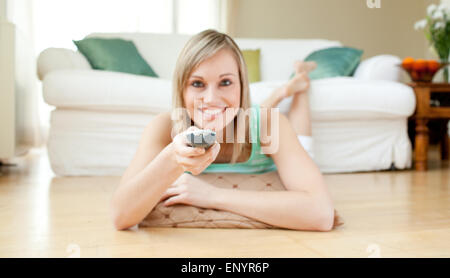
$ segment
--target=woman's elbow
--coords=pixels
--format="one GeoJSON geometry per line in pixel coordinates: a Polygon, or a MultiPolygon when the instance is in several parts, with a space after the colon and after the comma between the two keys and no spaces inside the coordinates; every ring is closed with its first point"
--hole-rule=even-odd
{"type": "Polygon", "coordinates": [[[136,224],[131,224],[127,222],[127,219],[115,213],[113,213],[113,222],[114,228],[118,231],[126,230],[135,225],[136,224]]]}
{"type": "Polygon", "coordinates": [[[114,228],[119,231],[128,229],[129,227],[134,226],[127,223],[127,217],[126,217],[124,212],[116,205],[114,203],[114,199],[111,203],[111,216],[114,228]]]}
{"type": "Polygon", "coordinates": [[[317,222],[315,223],[315,227],[317,231],[327,232],[332,230],[334,225],[334,208],[331,206],[326,208],[321,208],[321,209],[317,218],[317,222]]]}

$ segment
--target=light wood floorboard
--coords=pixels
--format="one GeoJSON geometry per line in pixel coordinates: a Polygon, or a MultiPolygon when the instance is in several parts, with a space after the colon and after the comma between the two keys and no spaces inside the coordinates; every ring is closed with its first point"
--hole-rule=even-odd
{"type": "Polygon", "coordinates": [[[281,230],[239,229],[150,228],[115,231],[110,218],[109,203],[112,193],[120,177],[56,177],[50,169],[45,148],[34,149],[27,156],[13,160],[17,167],[2,168],[0,176],[0,257],[66,257],[70,256],[93,257],[306,257],[450,257],[450,195],[449,162],[440,162],[437,147],[431,146],[428,172],[415,172],[411,170],[324,175],[332,193],[336,207],[345,220],[345,225],[331,232],[316,232],[281,230]]]}

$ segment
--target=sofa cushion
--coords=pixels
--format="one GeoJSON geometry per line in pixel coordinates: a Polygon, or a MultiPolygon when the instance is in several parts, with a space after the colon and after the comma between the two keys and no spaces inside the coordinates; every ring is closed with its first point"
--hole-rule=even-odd
{"type": "MultiPolygon", "coordinates": [[[[294,60],[303,60],[307,55],[316,50],[336,46],[341,46],[341,42],[322,39],[270,39],[248,38],[234,38],[240,49],[261,49],[261,57],[260,61],[261,69],[261,80],[265,81],[286,79],[292,71],[294,60]]],[[[146,33],[92,33],[86,37],[96,37],[111,38],[118,37],[133,41],[139,51],[149,64],[151,64],[161,78],[171,79],[179,53],[191,35],[182,35],[146,33]]]]}
{"type": "Polygon", "coordinates": [[[261,56],[260,60],[261,70],[261,81],[282,80],[287,80],[293,69],[294,62],[297,60],[303,60],[311,53],[317,50],[337,46],[341,46],[340,42],[320,39],[260,39],[236,38],[235,40],[241,49],[253,49],[257,48],[261,49],[261,56]]]}
{"type": "Polygon", "coordinates": [[[260,74],[260,49],[244,49],[246,50],[242,50],[242,52],[247,68],[248,75],[248,79],[250,83],[257,82],[261,81],[260,74]]]}
{"type": "Polygon", "coordinates": [[[120,38],[133,41],[142,57],[154,68],[160,78],[170,79],[172,78],[178,56],[186,42],[192,36],[188,35],[178,34],[177,35],[171,34],[145,33],[92,33],[87,36],[88,38],[92,37],[111,38],[120,38]]]}
{"type": "MultiPolygon", "coordinates": [[[[309,73],[309,78],[312,80],[324,78],[334,77],[341,76],[351,76],[356,69],[360,61],[361,56],[363,51],[358,49],[347,47],[333,47],[315,51],[306,57],[303,61],[315,61],[317,64],[317,68],[309,73]]],[[[291,79],[293,77],[294,73],[292,73],[290,77],[291,79]]]]}
{"type": "Polygon", "coordinates": [[[37,72],[39,80],[43,80],[46,74],[52,71],[60,70],[65,69],[78,69],[87,70],[92,69],[88,61],[84,55],[79,52],[64,48],[47,48],[39,54],[37,61],[37,72]]]}
{"type": "Polygon", "coordinates": [[[96,69],[110,71],[122,72],[153,77],[157,77],[157,75],[140,54],[132,41],[125,40],[118,38],[104,39],[106,38],[87,38],[79,41],[73,41],[81,53],[87,58],[93,69],[96,69]]]}
{"type": "Polygon", "coordinates": [[[59,70],[51,72],[44,77],[43,84],[44,99],[48,104],[63,108],[70,108],[90,110],[117,111],[146,112],[157,113],[166,111],[170,109],[172,92],[171,80],[158,78],[116,72],[93,70],[59,70]]]}
{"type": "MultiPolygon", "coordinates": [[[[172,101],[172,85],[170,80],[122,73],[91,70],[60,70],[48,73],[43,82],[44,99],[48,104],[63,108],[70,108],[90,110],[142,112],[158,113],[170,110],[172,101]]],[[[374,118],[405,117],[411,115],[415,108],[415,95],[409,86],[397,82],[377,80],[360,80],[350,77],[336,77],[316,80],[312,80],[310,92],[310,103],[313,120],[332,120],[362,118],[374,118]]],[[[285,80],[279,81],[263,81],[250,84],[251,102],[259,104],[272,93],[274,89],[284,84],[285,80]]],[[[292,97],[283,100],[279,105],[281,112],[288,112],[292,97]]]]}
{"type": "MultiPolygon", "coordinates": [[[[180,204],[169,206],[164,206],[164,201],[160,201],[146,217],[139,223],[138,227],[160,227],[219,228],[242,228],[246,229],[250,228],[263,229],[282,229],[282,228],[241,215],[223,210],[202,208],[188,205],[180,204]]],[[[195,177],[200,180],[207,182],[213,186],[226,189],[233,190],[268,191],[286,191],[277,171],[256,175],[251,175],[231,173],[214,173],[202,174],[195,177]]],[[[344,220],[335,209],[334,216],[333,229],[337,229],[339,226],[344,225],[344,220]]]]}
{"type": "MultiPolygon", "coordinates": [[[[398,82],[379,80],[361,80],[350,77],[336,77],[314,80],[311,81],[311,86],[309,90],[310,99],[311,114],[313,121],[328,120],[335,121],[358,118],[363,119],[388,118],[403,118],[412,114],[415,108],[415,96],[413,90],[408,86],[398,82]]],[[[277,88],[283,85],[287,81],[282,80],[278,81],[270,81],[258,82],[250,84],[251,98],[251,102],[260,104],[277,88]]],[[[292,97],[282,100],[278,106],[282,113],[288,113],[291,103],[292,97]]]]}
{"type": "Polygon", "coordinates": [[[404,84],[398,82],[379,80],[359,80],[352,77],[338,77],[316,80],[312,81],[310,95],[310,102],[313,121],[359,119],[390,118],[404,118],[413,114],[415,109],[416,103],[415,96],[412,88],[404,84]]]}
{"type": "Polygon", "coordinates": [[[363,60],[358,66],[353,76],[353,77],[362,80],[389,80],[396,81],[400,80],[400,76],[402,70],[400,66],[402,61],[398,56],[390,55],[379,55],[363,60]]]}

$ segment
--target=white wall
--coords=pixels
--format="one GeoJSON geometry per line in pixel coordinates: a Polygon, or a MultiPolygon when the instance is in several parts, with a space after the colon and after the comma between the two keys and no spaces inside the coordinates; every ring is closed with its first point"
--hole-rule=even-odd
{"type": "Polygon", "coordinates": [[[4,19],[6,16],[6,0],[0,0],[0,20],[4,19]]]}
{"type": "MultiPolygon", "coordinates": [[[[396,55],[402,58],[409,56],[417,58],[433,58],[428,48],[428,43],[422,31],[417,31],[413,28],[415,22],[425,17],[428,4],[439,4],[440,0],[381,0],[381,8],[368,8],[365,0],[244,0],[234,1],[234,14],[231,28],[231,35],[238,37],[271,38],[322,38],[341,41],[345,45],[359,48],[364,50],[363,59],[381,54],[389,54],[396,55]]],[[[405,73],[402,77],[406,82],[407,77],[405,73]]]]}
{"type": "Polygon", "coordinates": [[[9,158],[14,156],[16,143],[15,128],[16,130],[15,119],[15,96],[14,92],[15,88],[14,75],[14,44],[12,43],[14,36],[14,26],[2,19],[0,22],[0,135],[0,159],[9,158]]]}
{"type": "Polygon", "coordinates": [[[296,38],[323,38],[341,41],[344,45],[358,47],[364,50],[364,58],[380,54],[387,53],[403,57],[407,56],[420,57],[425,56],[426,40],[422,32],[414,30],[414,23],[424,17],[426,13],[426,6],[431,3],[439,3],[439,0],[381,0],[381,8],[368,8],[365,0],[276,0],[242,0],[237,2],[238,7],[234,21],[235,37],[296,38]]]}

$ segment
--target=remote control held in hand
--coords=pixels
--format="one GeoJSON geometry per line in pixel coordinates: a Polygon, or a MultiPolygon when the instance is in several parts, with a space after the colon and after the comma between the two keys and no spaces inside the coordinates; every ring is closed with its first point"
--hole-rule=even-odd
{"type": "Polygon", "coordinates": [[[188,132],[186,134],[188,142],[188,145],[192,147],[202,147],[206,149],[207,149],[215,143],[216,137],[216,132],[212,130],[208,129],[204,129],[206,130],[196,130],[188,132]]]}

